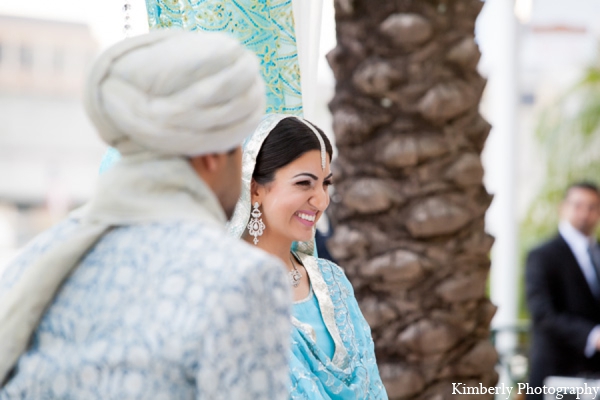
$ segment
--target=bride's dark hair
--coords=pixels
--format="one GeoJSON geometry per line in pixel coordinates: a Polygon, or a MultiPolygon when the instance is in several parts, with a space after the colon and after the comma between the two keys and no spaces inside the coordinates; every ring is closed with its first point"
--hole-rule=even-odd
{"type": "MultiPolygon", "coordinates": [[[[292,117],[281,120],[270,133],[265,140],[258,154],[254,171],[253,178],[258,184],[263,185],[274,181],[276,171],[292,162],[306,153],[313,150],[321,150],[320,143],[314,132],[306,125],[302,121],[292,117]]],[[[313,124],[311,124],[320,134],[325,144],[325,148],[331,161],[333,151],[331,143],[325,134],[317,127],[313,124]]]]}

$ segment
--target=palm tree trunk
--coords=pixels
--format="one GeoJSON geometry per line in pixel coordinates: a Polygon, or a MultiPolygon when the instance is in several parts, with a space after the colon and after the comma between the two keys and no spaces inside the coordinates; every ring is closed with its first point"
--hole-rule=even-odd
{"type": "Polygon", "coordinates": [[[337,232],[328,244],[355,286],[357,298],[372,329],[381,374],[391,399],[452,399],[453,382],[471,386],[493,386],[498,379],[494,367],[498,357],[489,339],[489,327],[495,308],[486,296],[486,282],[490,265],[489,253],[493,240],[484,230],[484,215],[492,199],[482,184],[483,172],[480,155],[491,126],[477,112],[485,81],[476,70],[480,54],[474,39],[475,20],[483,5],[479,0],[335,0],[338,45],[327,57],[337,80],[335,97],[330,104],[339,154],[334,167],[336,190],[330,215],[337,232]]]}

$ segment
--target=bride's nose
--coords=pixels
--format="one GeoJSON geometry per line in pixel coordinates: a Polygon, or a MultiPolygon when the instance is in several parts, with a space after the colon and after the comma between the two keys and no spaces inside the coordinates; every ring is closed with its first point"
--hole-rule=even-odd
{"type": "Polygon", "coordinates": [[[309,201],[309,203],[320,211],[324,211],[328,206],[329,202],[329,198],[328,189],[325,187],[321,188],[316,188],[315,192],[309,201]]]}

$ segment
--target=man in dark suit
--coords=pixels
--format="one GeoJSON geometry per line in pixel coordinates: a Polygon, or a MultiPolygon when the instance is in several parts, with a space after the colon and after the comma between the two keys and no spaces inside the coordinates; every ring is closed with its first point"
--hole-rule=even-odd
{"type": "MultiPolygon", "coordinates": [[[[599,247],[593,233],[600,219],[600,193],[597,186],[591,183],[584,182],[571,185],[567,190],[560,208],[560,216],[559,235],[531,251],[528,257],[526,267],[526,287],[527,303],[533,322],[530,361],[530,378],[529,383],[531,387],[542,387],[545,378],[549,376],[578,376],[600,374],[600,281],[599,277],[600,267],[599,247]]],[[[542,399],[542,395],[528,395],[528,399],[542,399]]]]}

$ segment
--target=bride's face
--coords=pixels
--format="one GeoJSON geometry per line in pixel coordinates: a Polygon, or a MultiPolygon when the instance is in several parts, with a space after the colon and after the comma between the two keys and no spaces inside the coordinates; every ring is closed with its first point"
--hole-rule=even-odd
{"type": "Polygon", "coordinates": [[[274,181],[258,189],[258,201],[262,204],[263,220],[266,226],[265,234],[272,235],[281,235],[292,241],[306,241],[312,239],[314,226],[330,203],[328,188],[332,183],[329,158],[327,154],[325,169],[321,167],[321,151],[313,150],[304,154],[294,161],[276,171],[274,181]]]}

